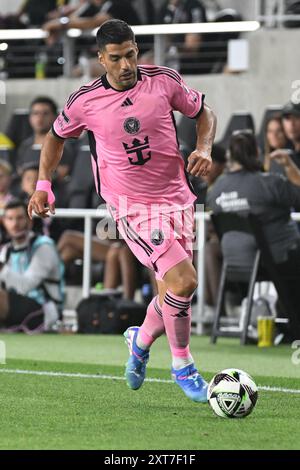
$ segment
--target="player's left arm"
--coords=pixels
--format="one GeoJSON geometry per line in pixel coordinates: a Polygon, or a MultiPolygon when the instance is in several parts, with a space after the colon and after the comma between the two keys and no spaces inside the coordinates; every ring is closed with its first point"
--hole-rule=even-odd
{"type": "Polygon", "coordinates": [[[197,177],[206,176],[210,172],[212,164],[211,155],[212,148],[216,132],[217,118],[213,111],[205,103],[203,110],[197,119],[196,124],[197,139],[196,148],[190,155],[188,158],[188,162],[187,171],[192,175],[197,177]]]}

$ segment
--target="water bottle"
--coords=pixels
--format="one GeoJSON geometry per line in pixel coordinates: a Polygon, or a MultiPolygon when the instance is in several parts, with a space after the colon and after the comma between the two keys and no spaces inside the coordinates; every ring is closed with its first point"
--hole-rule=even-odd
{"type": "Polygon", "coordinates": [[[46,77],[46,72],[47,56],[46,52],[40,52],[37,56],[35,67],[35,78],[38,79],[45,79],[46,77]]]}
{"type": "Polygon", "coordinates": [[[153,297],[152,287],[151,284],[144,284],[142,287],[142,294],[143,302],[147,305],[150,303],[153,297]]]}

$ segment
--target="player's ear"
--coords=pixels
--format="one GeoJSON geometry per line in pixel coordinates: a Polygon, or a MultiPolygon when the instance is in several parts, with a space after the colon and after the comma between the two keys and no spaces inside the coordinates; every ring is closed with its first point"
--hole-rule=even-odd
{"type": "Polygon", "coordinates": [[[98,51],[98,59],[100,64],[105,68],[106,68],[104,61],[103,53],[100,51],[98,51]]]}

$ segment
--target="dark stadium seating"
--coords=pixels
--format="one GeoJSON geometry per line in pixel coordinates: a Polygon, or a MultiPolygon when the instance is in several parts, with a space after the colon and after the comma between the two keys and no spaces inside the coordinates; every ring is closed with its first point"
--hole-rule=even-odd
{"type": "Polygon", "coordinates": [[[28,137],[32,135],[33,132],[29,122],[29,113],[28,109],[20,109],[15,110],[11,117],[9,122],[7,126],[5,134],[15,143],[16,147],[18,147],[20,143],[28,137]]]}
{"type": "Polygon", "coordinates": [[[232,133],[237,130],[250,129],[254,132],[255,128],[254,120],[251,114],[247,112],[235,112],[231,117],[228,123],[222,138],[217,144],[227,150],[232,133]]]}
{"type": "Polygon", "coordinates": [[[91,164],[91,156],[90,147],[87,145],[82,145],[79,150],[73,169],[71,179],[68,187],[69,199],[69,208],[95,208],[102,202],[98,195],[96,194],[92,169],[91,164]]]}

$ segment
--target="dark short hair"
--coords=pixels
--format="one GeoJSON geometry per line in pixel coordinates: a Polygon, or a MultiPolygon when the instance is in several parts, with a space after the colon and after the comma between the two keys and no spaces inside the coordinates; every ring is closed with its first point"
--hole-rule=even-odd
{"type": "Polygon", "coordinates": [[[40,96],[38,97],[37,97],[31,102],[30,107],[30,112],[31,112],[34,105],[39,104],[44,104],[48,105],[51,109],[54,115],[57,115],[58,113],[57,104],[50,98],[46,96],[40,96]]]}
{"type": "Polygon", "coordinates": [[[259,156],[257,142],[254,133],[250,130],[246,129],[244,130],[238,130],[233,133],[231,137],[229,146],[230,158],[233,161],[240,163],[243,167],[245,169],[252,172],[259,171],[263,170],[261,162],[259,160],[259,156]]]}
{"type": "Polygon", "coordinates": [[[23,164],[20,168],[21,175],[23,175],[26,171],[31,170],[39,170],[39,162],[31,161],[23,164]]]}
{"type": "Polygon", "coordinates": [[[22,200],[17,198],[14,198],[7,203],[4,208],[4,213],[5,213],[9,210],[21,207],[22,208],[23,208],[26,215],[27,215],[27,207],[26,203],[22,200]]]}
{"type": "Polygon", "coordinates": [[[104,49],[106,45],[111,44],[121,44],[126,41],[135,41],[135,37],[133,32],[130,26],[125,22],[121,20],[117,19],[112,19],[103,23],[100,27],[97,32],[96,38],[97,44],[100,50],[104,49]]]}
{"type": "Polygon", "coordinates": [[[295,103],[291,101],[285,105],[282,110],[282,114],[283,118],[285,118],[291,115],[298,117],[300,117],[300,103],[295,103]]]}

